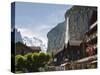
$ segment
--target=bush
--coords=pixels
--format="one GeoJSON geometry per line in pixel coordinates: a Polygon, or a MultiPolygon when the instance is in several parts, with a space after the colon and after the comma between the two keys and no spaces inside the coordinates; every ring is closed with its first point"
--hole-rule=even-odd
{"type": "Polygon", "coordinates": [[[50,55],[46,53],[41,53],[43,52],[39,53],[29,53],[23,56],[21,55],[16,55],[15,60],[16,64],[15,62],[16,67],[16,71],[21,71],[26,72],[26,70],[29,72],[38,72],[39,70],[39,68],[43,68],[48,62],[50,58],[50,55]]]}
{"type": "Polygon", "coordinates": [[[16,70],[20,71],[24,71],[23,70],[25,64],[25,60],[24,56],[20,55],[16,55],[15,58],[15,64],[16,70]]]}

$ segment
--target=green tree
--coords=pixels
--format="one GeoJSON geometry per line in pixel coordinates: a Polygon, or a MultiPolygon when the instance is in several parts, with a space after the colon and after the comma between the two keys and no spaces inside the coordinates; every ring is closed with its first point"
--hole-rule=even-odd
{"type": "Polygon", "coordinates": [[[39,71],[40,66],[41,67],[44,67],[48,62],[50,58],[50,55],[42,52],[40,53],[34,53],[32,54],[33,66],[33,70],[35,71],[39,71]]]}
{"type": "Polygon", "coordinates": [[[42,53],[29,53],[23,56],[21,55],[16,55],[15,60],[16,58],[15,62],[16,60],[15,66],[16,64],[16,69],[17,71],[21,71],[25,72],[25,68],[28,72],[37,72],[40,70],[38,69],[42,67],[43,68],[48,62],[50,58],[50,55],[46,53],[40,52],[42,53]]]}
{"type": "Polygon", "coordinates": [[[25,59],[24,56],[20,55],[16,55],[15,58],[15,66],[17,71],[23,71],[25,63],[25,59]]]}

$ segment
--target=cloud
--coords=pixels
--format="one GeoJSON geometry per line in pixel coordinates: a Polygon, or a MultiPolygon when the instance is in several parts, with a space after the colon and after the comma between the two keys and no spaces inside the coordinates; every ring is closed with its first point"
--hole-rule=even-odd
{"type": "Polygon", "coordinates": [[[63,21],[64,21],[64,15],[68,8],[72,7],[71,6],[63,5],[59,5],[43,4],[39,4],[33,3],[35,4],[31,3],[33,4],[28,3],[24,4],[25,3],[17,3],[16,8],[16,18],[15,16],[16,20],[16,25],[15,25],[21,33],[22,37],[26,36],[31,37],[37,37],[42,40],[45,44],[46,45],[47,45],[47,41],[48,41],[47,37],[47,33],[59,23],[63,21]]]}
{"type": "Polygon", "coordinates": [[[29,29],[23,28],[17,28],[19,32],[20,30],[22,37],[25,37],[26,36],[30,38],[35,37],[36,37],[42,40],[46,47],[47,47],[47,39],[46,34],[43,34],[43,32],[38,32],[40,31],[36,32],[35,30],[35,32],[29,29]]]}

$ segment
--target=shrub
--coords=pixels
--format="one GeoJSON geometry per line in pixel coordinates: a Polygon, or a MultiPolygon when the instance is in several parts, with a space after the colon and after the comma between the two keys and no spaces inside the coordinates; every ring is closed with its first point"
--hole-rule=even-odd
{"type": "Polygon", "coordinates": [[[16,70],[20,71],[24,71],[23,70],[24,67],[23,67],[25,64],[25,60],[24,56],[20,55],[16,55],[15,58],[15,64],[16,70]]]}
{"type": "Polygon", "coordinates": [[[20,71],[25,72],[27,70],[29,72],[38,72],[39,70],[39,68],[43,68],[48,62],[50,58],[50,55],[46,53],[40,52],[42,53],[29,53],[23,56],[21,55],[16,55],[15,60],[16,64],[15,62],[16,67],[16,71],[20,71]]]}

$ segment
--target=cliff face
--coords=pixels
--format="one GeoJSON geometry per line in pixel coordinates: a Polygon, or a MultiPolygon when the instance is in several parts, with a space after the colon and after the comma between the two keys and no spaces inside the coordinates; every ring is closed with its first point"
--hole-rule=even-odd
{"type": "Polygon", "coordinates": [[[55,53],[62,49],[63,49],[64,45],[65,37],[65,33],[66,27],[65,22],[61,22],[63,23],[60,23],[54,28],[49,32],[48,33],[47,35],[48,39],[48,52],[52,52],[55,53]]]}
{"type": "Polygon", "coordinates": [[[82,6],[76,6],[72,7],[69,11],[66,12],[65,16],[66,21],[68,20],[66,18],[69,17],[69,41],[72,40],[82,40],[84,38],[84,34],[89,28],[90,20],[93,13],[93,9],[94,10],[96,9],[92,7],[82,6]]]}
{"type": "Polygon", "coordinates": [[[72,8],[68,10],[65,14],[65,20],[64,22],[59,24],[49,32],[48,33],[47,38],[48,36],[48,52],[53,52],[55,54],[60,51],[63,50],[63,49],[65,45],[65,39],[68,38],[69,42],[72,41],[78,41],[83,39],[84,38],[84,34],[89,28],[90,20],[93,13],[93,12],[97,9],[93,7],[79,6],[73,6],[72,8]],[[66,35],[66,31],[67,31],[68,35],[66,35]]]}
{"type": "Polygon", "coordinates": [[[20,31],[17,31],[17,29],[15,29],[15,43],[19,42],[23,43],[22,37],[20,31]]]}
{"type": "Polygon", "coordinates": [[[19,31],[15,28],[16,29],[12,29],[11,34],[11,41],[15,43],[19,42],[23,43],[22,37],[20,33],[20,31],[19,31]]]}

